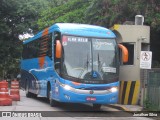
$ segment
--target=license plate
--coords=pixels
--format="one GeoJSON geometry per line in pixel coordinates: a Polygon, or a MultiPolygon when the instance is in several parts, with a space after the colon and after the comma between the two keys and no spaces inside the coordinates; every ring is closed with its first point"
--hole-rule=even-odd
{"type": "Polygon", "coordinates": [[[94,97],[87,97],[86,100],[89,101],[96,101],[96,98],[94,97]]]}

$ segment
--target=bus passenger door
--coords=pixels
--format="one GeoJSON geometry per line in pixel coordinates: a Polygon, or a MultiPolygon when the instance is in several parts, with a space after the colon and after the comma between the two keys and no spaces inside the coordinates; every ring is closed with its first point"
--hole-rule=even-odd
{"type": "Polygon", "coordinates": [[[61,53],[62,47],[60,41],[60,36],[61,38],[60,33],[56,33],[58,32],[54,33],[54,52],[53,50],[54,54],[53,53],[54,57],[53,55],[54,59],[53,57],[54,62],[53,60],[54,68],[54,73],[55,71],[54,77],[52,89],[53,93],[52,93],[54,98],[57,99],[58,99],[59,95],[59,80],[58,76],[60,75],[61,71],[60,72],[61,68],[61,53]]]}
{"type": "Polygon", "coordinates": [[[62,47],[60,41],[60,33],[55,33],[54,46],[54,64],[55,72],[58,74],[60,74],[60,69],[61,57],[61,53],[62,47]]]}

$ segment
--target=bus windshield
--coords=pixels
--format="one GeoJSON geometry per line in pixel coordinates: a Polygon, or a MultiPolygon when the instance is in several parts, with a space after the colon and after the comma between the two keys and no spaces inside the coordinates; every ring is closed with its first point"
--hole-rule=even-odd
{"type": "Polygon", "coordinates": [[[76,80],[80,82],[89,83],[109,83],[113,82],[113,79],[117,81],[118,73],[118,63],[116,51],[117,50],[116,45],[115,39],[111,39],[93,38],[88,37],[68,36],[63,36],[62,39],[62,43],[64,51],[63,52],[64,56],[62,73],[64,77],[70,77],[69,81],[70,80],[76,80]]]}

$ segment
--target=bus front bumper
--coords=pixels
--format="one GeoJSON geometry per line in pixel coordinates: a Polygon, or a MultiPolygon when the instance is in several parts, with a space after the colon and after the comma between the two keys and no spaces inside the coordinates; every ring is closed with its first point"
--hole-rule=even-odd
{"type": "Polygon", "coordinates": [[[118,89],[115,91],[104,91],[88,90],[70,90],[68,86],[68,88],[60,87],[59,90],[60,88],[59,92],[60,90],[58,97],[59,95],[59,101],[61,102],[78,103],[85,103],[102,104],[114,104],[118,102],[118,89]]]}

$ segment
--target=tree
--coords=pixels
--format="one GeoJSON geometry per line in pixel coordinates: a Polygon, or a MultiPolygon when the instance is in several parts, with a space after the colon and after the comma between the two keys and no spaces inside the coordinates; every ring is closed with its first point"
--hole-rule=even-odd
{"type": "Polygon", "coordinates": [[[29,28],[31,28],[35,30],[37,29],[35,20],[36,21],[38,19],[39,13],[40,11],[45,9],[47,6],[43,0],[1,0],[0,9],[0,53],[1,51],[0,58],[0,77],[9,76],[11,73],[14,78],[19,71],[19,67],[21,55],[22,47],[22,42],[19,40],[18,35],[26,31],[27,32],[29,28]]]}
{"type": "Polygon", "coordinates": [[[38,21],[39,29],[42,29],[51,25],[58,22],[63,22],[80,23],[85,23],[85,12],[90,3],[90,0],[70,0],[64,4],[61,5],[53,8],[50,8],[42,12],[41,15],[40,19],[38,21]]]}

